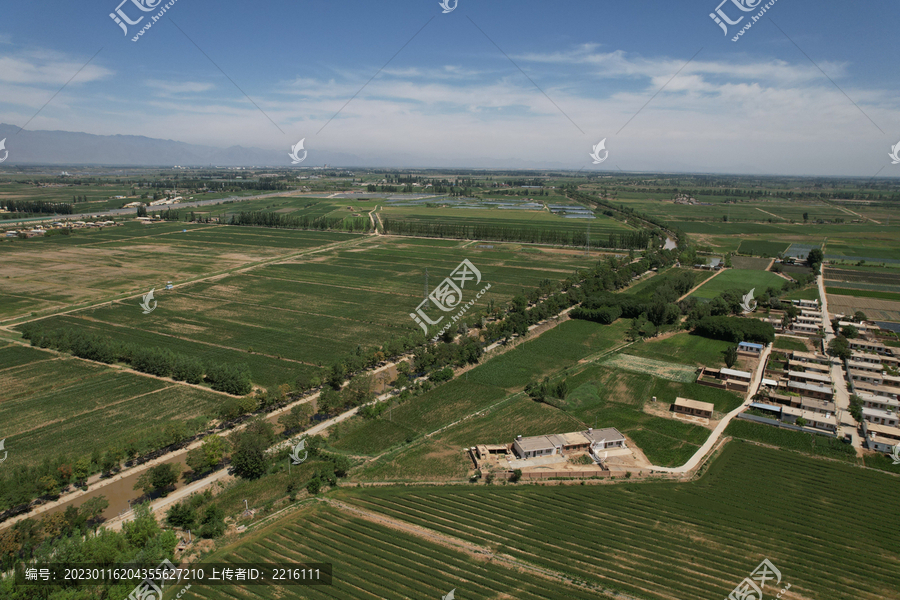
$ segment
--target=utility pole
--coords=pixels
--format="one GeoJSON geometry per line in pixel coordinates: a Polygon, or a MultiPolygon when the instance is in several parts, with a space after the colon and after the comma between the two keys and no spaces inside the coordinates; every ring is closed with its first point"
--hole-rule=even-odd
{"type": "Polygon", "coordinates": [[[429,308],[428,299],[428,271],[426,266],[425,271],[425,278],[424,283],[423,294],[425,302],[424,308],[429,308]]]}

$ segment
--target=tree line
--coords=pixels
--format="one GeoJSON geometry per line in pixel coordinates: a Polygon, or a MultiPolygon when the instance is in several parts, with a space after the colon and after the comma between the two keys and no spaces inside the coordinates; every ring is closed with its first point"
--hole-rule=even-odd
{"type": "Polygon", "coordinates": [[[243,226],[258,226],[274,228],[323,230],[334,230],[354,232],[367,232],[371,230],[371,221],[366,217],[326,217],[294,216],[280,213],[260,211],[232,213],[229,224],[243,226]]]}
{"type": "Polygon", "coordinates": [[[72,203],[61,203],[32,200],[4,200],[6,210],[12,213],[31,213],[54,214],[73,214],[74,211],[72,203]]]}
{"type": "Polygon", "coordinates": [[[32,346],[56,349],[86,359],[109,364],[119,362],[131,365],[135,370],[162,377],[171,377],[176,380],[196,384],[206,381],[213,389],[235,395],[248,394],[252,389],[249,368],[244,364],[203,363],[197,358],[162,348],[142,346],[132,343],[108,339],[98,335],[71,328],[46,329],[36,323],[26,323],[20,327],[24,338],[30,340],[32,346]]]}
{"type": "MultiPolygon", "coordinates": [[[[506,226],[502,225],[472,225],[448,223],[425,223],[395,219],[382,218],[385,233],[396,235],[460,239],[472,239],[511,242],[519,242],[581,247],[588,246],[587,233],[569,230],[506,226]]],[[[648,247],[651,238],[648,232],[642,230],[608,234],[608,248],[641,249],[648,247]]]]}

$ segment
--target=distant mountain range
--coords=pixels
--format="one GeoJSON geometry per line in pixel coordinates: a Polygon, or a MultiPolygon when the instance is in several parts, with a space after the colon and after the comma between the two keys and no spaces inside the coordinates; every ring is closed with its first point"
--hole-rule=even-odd
{"type": "MultiPolygon", "coordinates": [[[[289,147],[282,152],[238,146],[219,148],[133,135],[97,135],[79,132],[19,130],[16,126],[0,123],[0,140],[6,138],[5,147],[10,154],[2,166],[17,165],[88,165],[127,166],[290,166],[289,147]]],[[[362,159],[350,154],[321,151],[315,154],[315,163],[310,160],[300,166],[316,166],[326,163],[330,165],[362,165],[362,159]]]]}
{"type": "MultiPolygon", "coordinates": [[[[185,166],[231,166],[288,167],[292,165],[288,145],[281,151],[239,146],[223,148],[131,135],[97,135],[79,132],[31,130],[19,131],[19,127],[0,123],[0,140],[4,139],[8,157],[0,166],[59,165],[160,167],[185,166]]],[[[570,165],[554,162],[517,161],[513,158],[504,159],[481,157],[448,161],[413,155],[365,157],[348,153],[317,150],[310,152],[308,159],[298,166],[309,167],[322,165],[352,167],[474,168],[479,169],[507,168],[524,169],[572,169],[570,165]]]]}

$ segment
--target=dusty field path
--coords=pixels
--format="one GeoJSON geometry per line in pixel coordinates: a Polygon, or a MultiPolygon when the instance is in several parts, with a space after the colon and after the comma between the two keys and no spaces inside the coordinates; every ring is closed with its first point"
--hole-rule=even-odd
{"type": "Polygon", "coordinates": [[[680,302],[689,296],[701,287],[722,273],[723,273],[728,269],[721,269],[714,273],[712,277],[706,279],[702,282],[690,290],[675,302],[680,302]]]}

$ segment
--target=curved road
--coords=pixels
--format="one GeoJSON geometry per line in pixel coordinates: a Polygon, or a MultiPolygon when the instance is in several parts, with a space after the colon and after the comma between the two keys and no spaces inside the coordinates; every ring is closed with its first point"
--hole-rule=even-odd
{"type": "Polygon", "coordinates": [[[716,427],[705,443],[698,450],[685,464],[679,467],[672,467],[650,466],[651,472],[678,473],[686,473],[696,468],[716,444],[730,421],[740,413],[744,411],[757,391],[761,382],[766,362],[772,347],[769,343],[760,356],[760,361],[743,403],[725,416],[716,427]]]}

